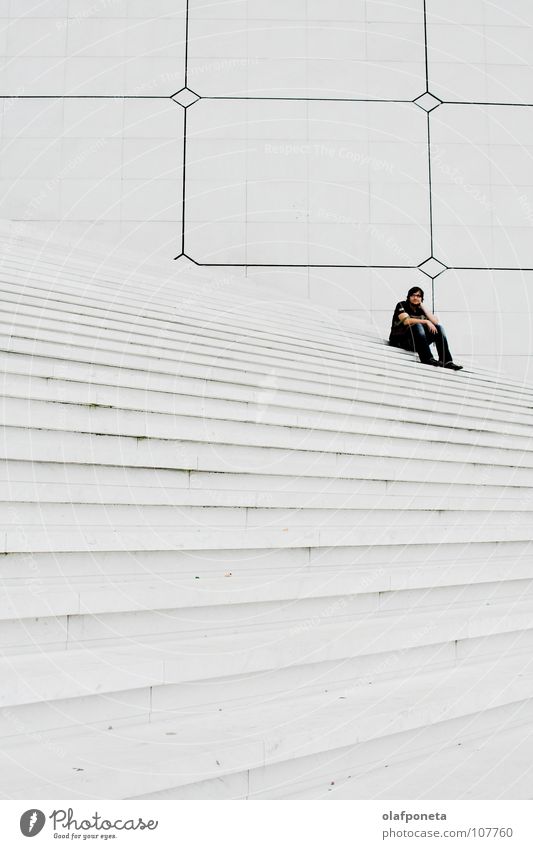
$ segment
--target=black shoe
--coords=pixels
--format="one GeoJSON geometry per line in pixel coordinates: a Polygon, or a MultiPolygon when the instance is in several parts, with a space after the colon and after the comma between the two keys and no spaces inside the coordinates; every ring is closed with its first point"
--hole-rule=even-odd
{"type": "Polygon", "coordinates": [[[450,369],[456,371],[463,369],[462,365],[455,364],[454,362],[450,361],[445,363],[444,362],[444,367],[448,369],[450,369]]]}
{"type": "Polygon", "coordinates": [[[434,366],[440,367],[444,364],[443,363],[433,358],[429,360],[424,362],[423,364],[434,366]]]}

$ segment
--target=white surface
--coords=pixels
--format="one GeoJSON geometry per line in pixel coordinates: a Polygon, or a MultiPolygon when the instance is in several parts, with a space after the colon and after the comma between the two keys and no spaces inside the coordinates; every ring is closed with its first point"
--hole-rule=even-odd
{"type": "Polygon", "coordinates": [[[110,96],[164,96],[169,94],[168,87],[174,81],[174,91],[182,86],[185,49],[185,2],[181,0],[171,3],[130,3],[113,1],[108,3],[12,3],[10,18],[0,18],[0,31],[5,34],[3,52],[7,58],[0,73],[0,91],[27,95],[110,96]]]}
{"type": "Polygon", "coordinates": [[[190,5],[190,77],[193,88],[201,94],[248,96],[303,97],[394,97],[408,100],[421,93],[424,77],[422,4],[412,2],[394,6],[377,2],[338,3],[327,7],[320,3],[305,4],[299,1],[290,3],[206,3],[201,0],[193,0],[190,5]]]}
{"type": "Polygon", "coordinates": [[[181,224],[181,146],[183,111],[170,100],[147,99],[126,101],[119,107],[116,101],[103,99],[69,100],[46,98],[39,101],[21,99],[3,102],[1,183],[3,188],[0,215],[5,218],[46,223],[52,235],[56,230],[71,236],[80,246],[87,237],[155,254],[163,249],[167,257],[178,253],[181,224]]]}
{"type": "Polygon", "coordinates": [[[518,107],[476,107],[443,105],[432,113],[432,184],[433,188],[436,255],[449,265],[516,268],[533,267],[533,254],[529,234],[533,204],[533,157],[529,143],[533,121],[531,110],[518,107]],[[479,164],[473,165],[474,154],[479,164]]]}
{"type": "Polygon", "coordinates": [[[533,32],[533,10],[528,0],[516,0],[503,4],[485,1],[452,4],[447,0],[428,0],[428,31],[430,67],[430,87],[441,99],[484,102],[531,103],[531,90],[533,79],[529,48],[533,32]]]}
{"type": "Polygon", "coordinates": [[[414,105],[374,104],[312,104],[308,111],[302,103],[237,101],[226,103],[221,114],[221,104],[205,101],[195,105],[189,113],[190,138],[187,151],[187,220],[194,247],[193,256],[209,262],[222,261],[216,247],[231,231],[228,222],[246,225],[246,241],[242,242],[238,228],[229,254],[233,262],[264,263],[414,264],[429,253],[428,227],[429,215],[427,163],[420,154],[426,134],[425,114],[414,105]],[[225,172],[226,160],[230,167],[225,181],[211,177],[217,170],[225,172]],[[218,123],[222,114],[227,127],[218,134],[218,123]],[[226,136],[234,138],[233,147],[226,136]]]}

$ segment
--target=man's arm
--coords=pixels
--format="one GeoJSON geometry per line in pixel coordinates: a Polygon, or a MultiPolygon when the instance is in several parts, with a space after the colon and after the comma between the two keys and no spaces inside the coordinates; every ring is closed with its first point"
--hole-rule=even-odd
{"type": "Polygon", "coordinates": [[[398,318],[404,326],[410,326],[414,324],[421,324],[427,326],[432,333],[436,333],[437,331],[436,325],[434,323],[430,318],[418,318],[409,316],[406,312],[401,312],[403,313],[399,313],[398,318]]]}

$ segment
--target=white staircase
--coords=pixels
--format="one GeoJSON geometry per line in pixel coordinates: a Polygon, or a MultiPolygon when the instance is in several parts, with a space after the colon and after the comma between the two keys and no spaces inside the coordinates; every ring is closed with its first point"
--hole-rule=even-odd
{"type": "Polygon", "coordinates": [[[491,793],[488,766],[506,754],[506,776],[494,772],[494,795],[532,797],[533,777],[525,778],[521,760],[509,758],[509,735],[527,735],[533,719],[533,393],[526,387],[471,368],[458,374],[424,366],[344,316],[306,304],[261,300],[244,286],[214,279],[191,265],[137,272],[131,263],[74,253],[29,236],[4,235],[0,272],[2,377],[0,678],[1,798],[403,798],[428,794],[428,765],[439,771],[439,797],[469,796],[472,774],[491,793]]]}

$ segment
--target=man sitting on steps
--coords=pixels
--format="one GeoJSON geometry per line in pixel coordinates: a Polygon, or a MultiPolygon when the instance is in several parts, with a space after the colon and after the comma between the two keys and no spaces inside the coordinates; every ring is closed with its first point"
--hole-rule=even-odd
{"type": "Polygon", "coordinates": [[[406,300],[397,304],[394,312],[389,339],[389,345],[417,352],[422,363],[454,370],[461,370],[462,366],[455,364],[450,351],[444,329],[439,323],[438,318],[427,310],[423,305],[424,293],[420,287],[413,287],[408,291],[406,300]],[[430,346],[433,342],[437,346],[438,360],[433,357],[430,346]]]}

